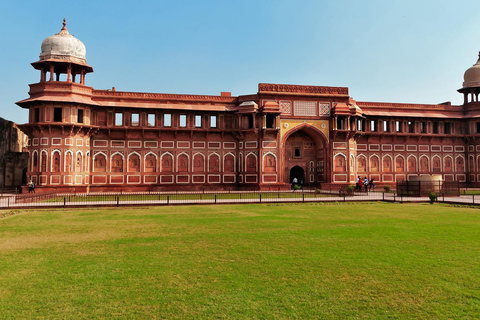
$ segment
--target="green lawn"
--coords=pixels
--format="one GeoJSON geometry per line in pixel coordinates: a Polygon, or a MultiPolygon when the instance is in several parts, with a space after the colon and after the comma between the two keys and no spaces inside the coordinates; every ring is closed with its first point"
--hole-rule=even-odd
{"type": "Polygon", "coordinates": [[[164,319],[380,319],[476,319],[480,318],[480,210],[471,208],[423,204],[362,203],[358,204],[236,205],[129,208],[0,212],[0,216],[15,213],[0,219],[0,319],[90,319],[95,318],[164,319]]]}

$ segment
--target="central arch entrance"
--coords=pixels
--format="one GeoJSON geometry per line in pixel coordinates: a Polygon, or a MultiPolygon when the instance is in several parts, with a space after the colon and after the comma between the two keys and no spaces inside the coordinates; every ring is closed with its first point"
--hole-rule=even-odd
{"type": "Polygon", "coordinates": [[[327,181],[326,166],[326,153],[327,155],[326,139],[323,134],[318,129],[307,124],[295,130],[295,129],[285,135],[283,146],[284,148],[283,152],[284,170],[284,182],[288,184],[292,183],[292,180],[296,177],[299,183],[303,180],[305,186],[314,186],[327,181]]]}
{"type": "Polygon", "coordinates": [[[291,184],[296,177],[298,184],[303,184],[305,180],[304,173],[304,169],[301,167],[297,165],[290,169],[289,181],[291,184]]]}

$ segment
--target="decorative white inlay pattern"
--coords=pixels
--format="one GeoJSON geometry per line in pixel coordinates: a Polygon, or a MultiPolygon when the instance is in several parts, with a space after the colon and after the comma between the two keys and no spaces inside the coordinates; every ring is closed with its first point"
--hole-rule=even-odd
{"type": "Polygon", "coordinates": [[[316,102],[304,101],[294,101],[294,115],[297,116],[316,116],[316,102]]]}
{"type": "Polygon", "coordinates": [[[319,110],[318,114],[321,115],[330,115],[330,104],[328,103],[319,103],[319,110]]]}
{"type": "Polygon", "coordinates": [[[291,102],[289,101],[280,101],[279,105],[281,113],[284,114],[291,114],[291,102]]]}

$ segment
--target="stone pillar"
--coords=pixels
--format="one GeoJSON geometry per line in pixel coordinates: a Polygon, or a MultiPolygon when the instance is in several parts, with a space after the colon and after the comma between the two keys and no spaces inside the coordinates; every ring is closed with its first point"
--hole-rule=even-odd
{"type": "Polygon", "coordinates": [[[71,82],[72,78],[72,69],[71,64],[68,64],[67,73],[67,82],[71,82]]]}
{"type": "Polygon", "coordinates": [[[52,63],[50,66],[50,80],[48,81],[54,81],[54,67],[52,63]]]}
{"type": "Polygon", "coordinates": [[[40,82],[45,82],[46,80],[46,71],[43,67],[41,70],[41,74],[39,75],[41,75],[40,80],[40,82]]]}
{"type": "Polygon", "coordinates": [[[84,70],[81,71],[80,84],[85,84],[85,74],[84,70]]]}

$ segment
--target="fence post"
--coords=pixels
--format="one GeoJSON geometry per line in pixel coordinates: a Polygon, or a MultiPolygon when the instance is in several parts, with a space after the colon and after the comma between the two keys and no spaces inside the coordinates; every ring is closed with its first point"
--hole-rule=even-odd
{"type": "Polygon", "coordinates": [[[63,205],[65,209],[66,203],[66,196],[64,196],[64,204],[63,205]]]}
{"type": "Polygon", "coordinates": [[[167,196],[167,205],[169,205],[169,200],[170,196],[168,194],[167,196]]]}
{"type": "Polygon", "coordinates": [[[7,200],[7,208],[9,208],[10,197],[8,197],[7,200]]]}
{"type": "Polygon", "coordinates": [[[394,202],[396,202],[396,193],[394,193],[394,202]]]}
{"type": "Polygon", "coordinates": [[[216,193],[214,197],[215,201],[215,205],[217,202],[217,195],[216,193]]]}
{"type": "Polygon", "coordinates": [[[117,194],[117,208],[119,205],[119,196],[117,194]]]}
{"type": "Polygon", "coordinates": [[[345,203],[346,199],[346,193],[343,193],[343,200],[345,203]]]}
{"type": "Polygon", "coordinates": [[[382,201],[386,200],[385,199],[385,192],[382,192],[382,201]]]}
{"type": "Polygon", "coordinates": [[[305,194],[304,193],[302,195],[303,199],[302,199],[304,203],[305,201],[305,194]]]}
{"type": "Polygon", "coordinates": [[[475,204],[475,195],[473,194],[472,196],[473,204],[475,204]]]}
{"type": "Polygon", "coordinates": [[[259,197],[259,202],[262,203],[262,195],[260,192],[259,197]]]}

